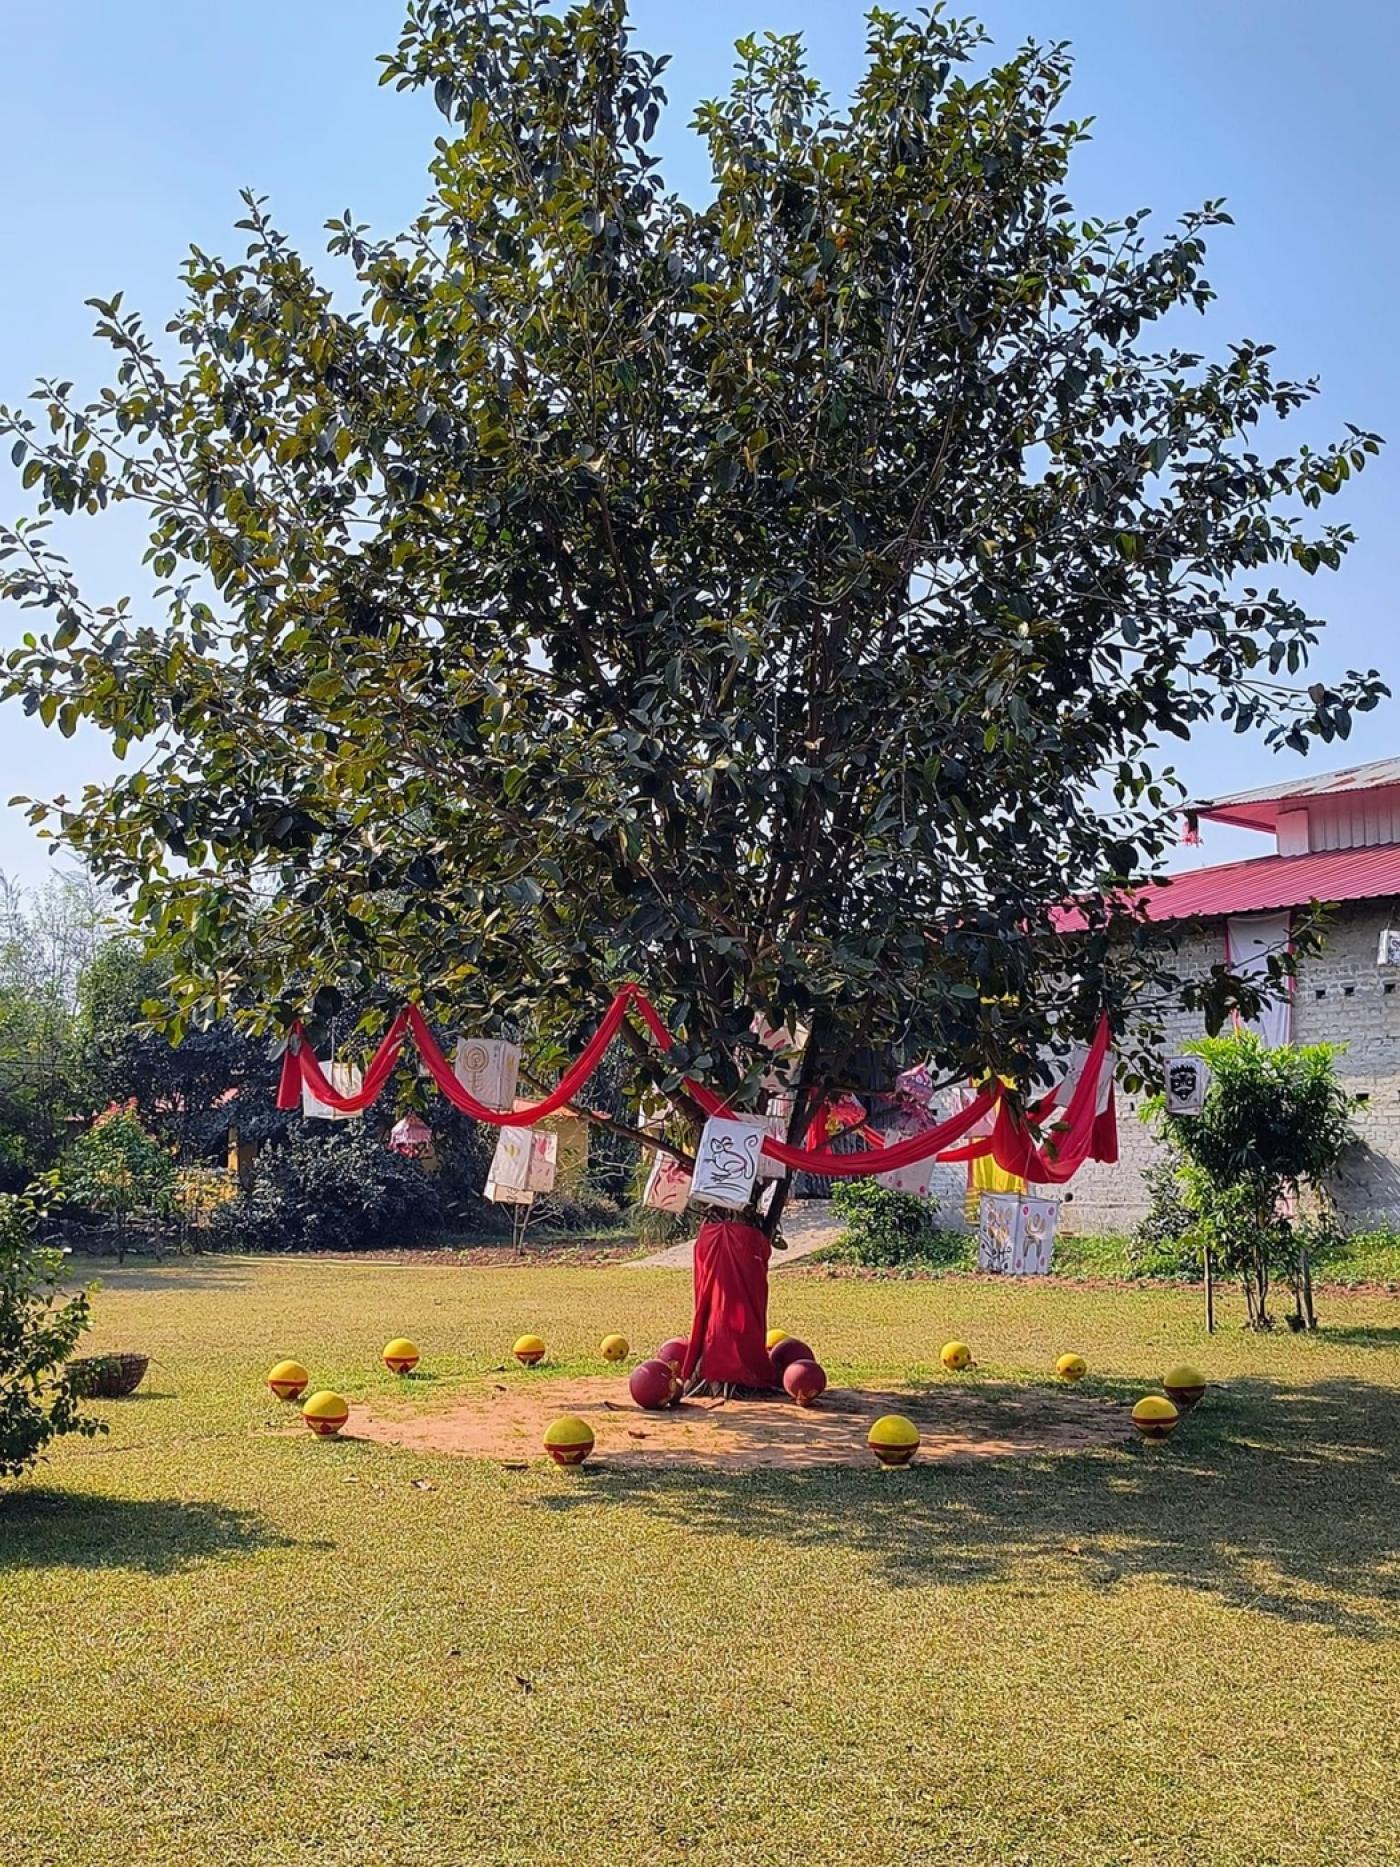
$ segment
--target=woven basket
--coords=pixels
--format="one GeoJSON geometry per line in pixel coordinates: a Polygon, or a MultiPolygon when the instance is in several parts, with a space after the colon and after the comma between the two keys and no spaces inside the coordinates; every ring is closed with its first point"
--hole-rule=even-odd
{"type": "Polygon", "coordinates": [[[68,1368],[73,1390],[84,1398],[118,1398],[128,1396],[136,1390],[148,1370],[150,1357],[141,1354],[125,1353],[80,1358],[69,1361],[68,1368]]]}

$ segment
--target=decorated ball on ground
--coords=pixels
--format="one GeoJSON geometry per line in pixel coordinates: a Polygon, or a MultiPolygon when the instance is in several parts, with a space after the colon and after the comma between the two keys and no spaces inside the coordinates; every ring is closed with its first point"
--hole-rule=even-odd
{"type": "Polygon", "coordinates": [[[955,1372],[963,1370],[972,1365],[972,1353],[967,1344],[958,1340],[953,1340],[944,1344],[940,1354],[941,1365],[948,1371],[955,1372]]]}
{"type": "Polygon", "coordinates": [[[1055,1365],[1055,1372],[1062,1381],[1073,1383],[1082,1379],[1087,1372],[1087,1363],[1084,1357],[1075,1353],[1068,1353],[1059,1357],[1055,1365]]]}
{"type": "Polygon", "coordinates": [[[513,1346],[512,1352],[516,1360],[526,1366],[534,1366],[544,1359],[547,1344],[538,1335],[526,1334],[517,1339],[513,1346]]]}
{"type": "Polygon", "coordinates": [[[566,1416],[551,1422],[544,1435],[544,1446],[550,1458],[560,1466],[581,1465],[594,1449],[595,1440],[593,1432],[586,1422],[574,1416],[566,1416]]]}
{"type": "Polygon", "coordinates": [[[344,1397],[330,1390],[322,1390],[313,1395],[305,1404],[302,1410],[303,1417],[309,1429],[317,1436],[333,1436],[339,1432],[348,1419],[348,1404],[344,1397]]]}
{"type": "Polygon", "coordinates": [[[600,1347],[601,1358],[609,1362],[616,1362],[625,1359],[629,1352],[629,1343],[623,1335],[614,1333],[604,1337],[600,1347]]]}
{"type": "Polygon", "coordinates": [[[383,1363],[390,1372],[401,1375],[411,1372],[416,1366],[420,1358],[418,1349],[414,1343],[406,1338],[395,1338],[386,1344],[382,1352],[383,1363]]]}
{"type": "Polygon", "coordinates": [[[1191,1364],[1179,1363],[1170,1368],[1163,1378],[1163,1388],[1169,1399],[1182,1411],[1191,1411],[1203,1397],[1207,1389],[1207,1382],[1201,1372],[1191,1364]]]}
{"type": "Polygon", "coordinates": [[[283,1360],[276,1364],[267,1375],[267,1385],[276,1397],[282,1400],[297,1399],[309,1383],[309,1372],[303,1365],[293,1360],[283,1360]]]}
{"type": "Polygon", "coordinates": [[[659,1359],[652,1359],[638,1364],[629,1376],[629,1391],[634,1401],[641,1409],[655,1411],[669,1407],[678,1396],[680,1383],[672,1367],[659,1359]]]}
{"type": "Polygon", "coordinates": [[[816,1361],[808,1359],[795,1361],[789,1364],[783,1374],[783,1387],[790,1397],[801,1407],[813,1406],[827,1387],[827,1378],[824,1371],[816,1361]]]}
{"type": "Polygon", "coordinates": [[[679,1374],[683,1368],[689,1346],[688,1339],[682,1338],[672,1338],[662,1343],[654,1358],[669,1365],[679,1374]]]}
{"type": "Polygon", "coordinates": [[[793,1336],[786,1336],[771,1350],[769,1356],[776,1382],[781,1383],[789,1366],[798,1361],[815,1361],[814,1352],[808,1344],[793,1336]]]}
{"type": "Polygon", "coordinates": [[[887,1466],[906,1466],[914,1457],[920,1442],[919,1432],[914,1423],[906,1417],[892,1414],[883,1416],[875,1421],[868,1434],[868,1444],[880,1463],[887,1466]]]}
{"type": "Polygon", "coordinates": [[[1146,1395],[1133,1406],[1132,1415],[1133,1424],[1140,1435],[1147,1440],[1162,1440],[1168,1437],[1178,1424],[1179,1416],[1178,1409],[1171,1400],[1159,1395],[1146,1395]]]}
{"type": "Polygon", "coordinates": [[[770,1353],[775,1348],[782,1342],[787,1339],[787,1333],[781,1329],[773,1328],[768,1330],[766,1338],[766,1347],[770,1353]]]}

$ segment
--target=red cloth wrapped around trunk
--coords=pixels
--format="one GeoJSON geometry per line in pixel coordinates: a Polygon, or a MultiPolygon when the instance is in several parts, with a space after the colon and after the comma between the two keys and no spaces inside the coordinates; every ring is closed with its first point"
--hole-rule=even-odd
{"type": "Polygon", "coordinates": [[[775,1385],[766,1345],[767,1321],[767,1271],[772,1242],[757,1227],[737,1221],[711,1221],[701,1227],[694,1249],[694,1316],[682,1377],[687,1380],[696,1374],[709,1384],[731,1384],[762,1389],[775,1385]]]}

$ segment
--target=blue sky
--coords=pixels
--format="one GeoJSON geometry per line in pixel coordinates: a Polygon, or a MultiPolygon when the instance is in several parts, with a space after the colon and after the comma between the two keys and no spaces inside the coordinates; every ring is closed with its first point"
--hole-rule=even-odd
{"type": "MultiPolygon", "coordinates": [[[[257,186],[307,252],[320,248],[322,221],[346,208],[387,232],[416,209],[436,120],[424,101],[377,88],[374,55],[396,39],[398,0],[204,0],[195,8],[148,0],[0,0],[5,42],[26,50],[0,67],[0,121],[5,124],[10,180],[0,199],[0,401],[16,402],[41,372],[97,387],[103,362],[83,299],[121,289],[157,329],[176,301],[175,273],[187,244],[232,249],[239,186],[257,186]]],[[[1071,189],[1083,212],[1116,213],[1151,205],[1160,225],[1206,196],[1226,195],[1238,226],[1218,236],[1209,268],[1220,297],[1194,342],[1216,352],[1240,334],[1274,341],[1287,374],[1321,376],[1324,392],[1313,439],[1348,419],[1400,441],[1394,332],[1400,293],[1400,142],[1395,133],[1394,73],[1400,62],[1400,7],[1382,0],[1160,0],[1134,5],[1094,0],[960,0],[956,12],[979,11],[1003,51],[1029,36],[1072,40],[1079,60],[1073,112],[1096,117],[1095,140],[1081,155],[1071,189]]],[[[734,37],[747,30],[804,31],[815,69],[838,96],[859,67],[865,7],[853,0],[633,0],[639,37],[672,55],[670,112],[659,141],[671,181],[693,195],[704,190],[704,159],[686,128],[693,103],[726,83],[734,37]]],[[[1400,452],[1371,467],[1333,514],[1350,519],[1361,539],[1344,572],[1308,585],[1307,593],[1331,622],[1319,672],[1377,664],[1400,686],[1393,594],[1400,585],[1400,452]]],[[[82,733],[68,743],[9,709],[0,736],[0,796],[77,790],[108,767],[102,743],[82,733]]],[[[1302,772],[1253,742],[1212,733],[1173,755],[1194,792],[1206,795],[1302,772]]],[[[138,534],[118,517],[74,527],[72,554],[98,600],[143,593],[138,534]]],[[[1348,745],[1311,759],[1314,770],[1395,753],[1395,702],[1362,720],[1348,745]]],[[[0,810],[0,868],[30,880],[43,876],[45,855],[18,813],[0,810]]],[[[1265,852],[1266,844],[1246,833],[1214,830],[1194,861],[1265,852]]],[[[0,489],[7,515],[23,506],[6,467],[0,489]]],[[[0,614],[8,638],[18,616],[0,614]]]]}

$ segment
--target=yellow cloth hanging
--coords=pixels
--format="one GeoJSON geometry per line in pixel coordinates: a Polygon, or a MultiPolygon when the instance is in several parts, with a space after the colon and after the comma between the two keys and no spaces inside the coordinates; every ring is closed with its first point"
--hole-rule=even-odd
{"type": "Polygon", "coordinates": [[[965,1202],[965,1216],[969,1225],[976,1225],[980,1216],[980,1201],[982,1193],[1004,1193],[1025,1194],[1027,1182],[1019,1175],[1008,1172],[999,1166],[991,1154],[987,1153],[976,1157],[968,1162],[968,1184],[965,1202]]]}

